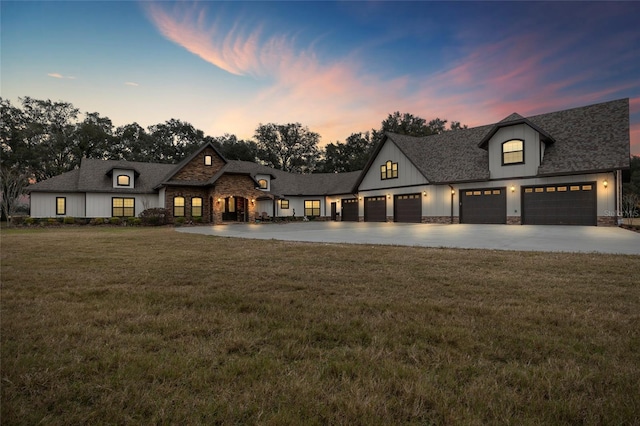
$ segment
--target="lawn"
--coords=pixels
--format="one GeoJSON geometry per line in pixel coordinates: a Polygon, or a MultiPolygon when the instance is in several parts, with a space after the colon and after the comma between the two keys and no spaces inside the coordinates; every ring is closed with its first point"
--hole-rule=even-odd
{"type": "Polygon", "coordinates": [[[167,228],[113,228],[71,227],[1,231],[1,424],[221,424],[309,425],[444,424],[640,424],[640,256],[540,253],[255,241],[182,234],[167,228]]]}

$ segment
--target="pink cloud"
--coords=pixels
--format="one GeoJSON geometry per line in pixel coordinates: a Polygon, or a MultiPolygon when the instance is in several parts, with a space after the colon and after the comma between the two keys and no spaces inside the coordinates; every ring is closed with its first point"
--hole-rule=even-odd
{"type": "MultiPolygon", "coordinates": [[[[230,102],[210,120],[211,129],[217,133],[221,128],[242,138],[251,138],[258,122],[301,122],[323,136],[322,143],[342,141],[351,133],[379,127],[381,121],[392,111],[408,112],[429,119],[438,117],[473,126],[495,123],[513,112],[530,115],[583,105],[617,97],[638,85],[635,81],[621,82],[605,89],[590,91],[578,88],[590,82],[593,72],[586,69],[558,78],[580,56],[572,48],[580,36],[569,37],[544,49],[539,48],[544,42],[539,34],[524,34],[492,44],[480,46],[442,72],[418,77],[405,76],[389,79],[369,72],[364,64],[350,57],[324,62],[311,46],[304,49],[297,48],[293,37],[282,34],[267,37],[262,28],[248,30],[237,22],[228,29],[222,25],[222,19],[210,20],[201,4],[186,5],[180,2],[170,10],[164,4],[148,3],[146,7],[150,19],[166,38],[222,70],[260,82],[262,86],[249,100],[230,102]]],[[[632,124],[632,148],[640,152],[640,137],[638,124],[632,124]]],[[[632,109],[640,111],[640,100],[636,97],[632,102],[632,109]]]]}

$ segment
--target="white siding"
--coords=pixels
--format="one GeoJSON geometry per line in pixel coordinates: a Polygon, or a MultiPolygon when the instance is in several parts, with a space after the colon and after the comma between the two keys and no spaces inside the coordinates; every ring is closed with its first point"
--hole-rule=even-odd
{"type": "Polygon", "coordinates": [[[129,198],[135,198],[135,216],[137,216],[146,208],[165,207],[160,202],[158,194],[132,194],[104,193],[90,193],[86,195],[86,217],[92,218],[107,217],[111,217],[112,213],[112,198],[116,197],[129,198]]]}
{"type": "Polygon", "coordinates": [[[85,217],[85,194],[81,193],[44,193],[32,192],[30,198],[31,208],[30,213],[31,217],[38,218],[56,217],[57,216],[61,217],[65,216],[76,217],[85,217]],[[56,197],[66,197],[66,211],[64,215],[56,215],[56,197]]]}
{"type": "Polygon", "coordinates": [[[380,188],[390,188],[402,186],[425,184],[428,183],[426,179],[392,141],[387,140],[375,159],[359,187],[360,191],[372,190],[380,188]],[[385,164],[389,160],[398,164],[398,178],[382,180],[381,177],[380,167],[385,164]]]}
{"type": "Polygon", "coordinates": [[[489,156],[489,166],[491,179],[497,179],[511,177],[518,177],[535,176],[540,165],[541,151],[542,147],[540,142],[539,133],[526,124],[521,124],[498,129],[496,133],[490,140],[488,144],[489,156]],[[520,139],[524,141],[524,164],[502,165],[502,143],[513,139],[520,139]]]}

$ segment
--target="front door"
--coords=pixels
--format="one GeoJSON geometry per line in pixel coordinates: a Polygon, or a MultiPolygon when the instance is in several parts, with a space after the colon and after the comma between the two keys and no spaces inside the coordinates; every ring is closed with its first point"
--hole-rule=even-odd
{"type": "Polygon", "coordinates": [[[337,207],[336,202],[332,202],[331,205],[331,219],[332,221],[336,221],[337,217],[337,207]]]}

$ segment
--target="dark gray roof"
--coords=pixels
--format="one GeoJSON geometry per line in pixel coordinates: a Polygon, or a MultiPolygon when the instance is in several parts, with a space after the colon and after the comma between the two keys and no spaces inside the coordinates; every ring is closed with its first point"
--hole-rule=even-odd
{"type": "Polygon", "coordinates": [[[544,132],[543,136],[547,141],[544,157],[541,165],[538,170],[538,175],[572,174],[625,169],[629,167],[630,152],[629,129],[629,99],[622,99],[588,106],[532,116],[525,119],[515,112],[497,124],[445,132],[440,134],[423,137],[416,137],[394,134],[385,135],[407,156],[430,183],[449,183],[489,179],[488,152],[478,145],[499,128],[514,124],[527,123],[537,130],[544,132]]]}
{"type": "Polygon", "coordinates": [[[271,175],[271,193],[280,196],[345,194],[350,193],[354,183],[360,172],[356,172],[336,174],[330,173],[300,175],[273,169],[256,163],[244,161],[228,161],[219,172],[207,181],[175,181],[165,182],[165,178],[175,174],[176,169],[180,168],[186,163],[174,164],[164,164],[106,160],[90,159],[83,159],[80,168],[29,186],[29,192],[107,192],[130,193],[153,193],[164,184],[172,184],[188,186],[205,186],[214,184],[217,179],[224,174],[245,174],[254,178],[258,174],[271,175]],[[135,170],[138,174],[135,181],[135,188],[113,188],[113,182],[109,172],[114,169],[135,170]]]}

